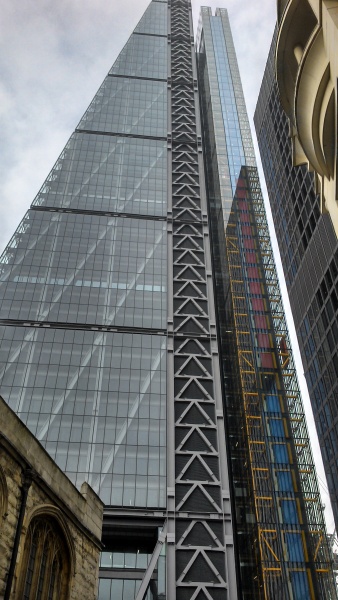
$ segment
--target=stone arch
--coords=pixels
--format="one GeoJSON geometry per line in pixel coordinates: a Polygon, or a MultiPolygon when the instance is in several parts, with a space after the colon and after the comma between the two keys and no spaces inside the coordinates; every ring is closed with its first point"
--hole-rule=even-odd
{"type": "Polygon", "coordinates": [[[5,475],[3,470],[1,466],[0,467],[0,530],[1,530],[3,518],[5,517],[7,513],[8,501],[8,489],[5,475]]]}
{"type": "Polygon", "coordinates": [[[25,597],[34,599],[38,588],[43,591],[41,598],[47,597],[53,600],[68,600],[73,578],[75,571],[75,548],[69,528],[61,510],[52,505],[40,505],[32,510],[26,517],[23,530],[22,549],[18,578],[17,598],[25,597]]]}

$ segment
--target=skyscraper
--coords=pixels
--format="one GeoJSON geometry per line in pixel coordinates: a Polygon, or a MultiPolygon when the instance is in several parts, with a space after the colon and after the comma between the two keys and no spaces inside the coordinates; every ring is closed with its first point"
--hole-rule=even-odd
{"type": "Polygon", "coordinates": [[[304,164],[315,174],[316,190],[320,198],[322,212],[329,213],[337,236],[338,232],[337,145],[336,118],[338,110],[336,85],[338,76],[337,50],[338,42],[338,2],[327,2],[323,0],[277,0],[278,30],[276,52],[276,74],[281,104],[290,121],[293,150],[293,166],[304,164]]]}
{"type": "MultiPolygon", "coordinates": [[[[167,598],[195,596],[236,597],[236,579],[224,429],[204,188],[201,139],[195,104],[197,96],[194,68],[190,2],[176,0],[171,3],[153,0],[81,120],[2,257],[2,395],[76,484],[88,480],[106,504],[100,598],[134,598],[148,560],[156,544],[158,530],[166,520],[167,598]]],[[[149,597],[166,593],[163,572],[164,556],[160,556],[155,573],[149,571],[149,597]]]]}
{"type": "Polygon", "coordinates": [[[240,562],[242,592],[244,597],[326,597],[331,587],[318,579],[318,568],[309,564],[310,580],[303,569],[296,570],[294,560],[306,561],[300,542],[302,536],[311,556],[315,557],[315,521],[321,522],[321,508],[304,415],[271,245],[268,226],[256,166],[250,131],[227,11],[218,8],[214,17],[209,9],[203,7],[199,40],[199,72],[209,212],[210,216],[216,301],[221,351],[228,442],[235,502],[235,524],[240,562]]]}
{"type": "Polygon", "coordinates": [[[203,41],[220,49],[213,55],[199,47],[203,116],[209,105],[221,149],[215,146],[212,130],[205,121],[204,160],[190,0],[153,0],[111,69],[2,256],[1,313],[2,395],[76,484],[86,479],[106,503],[103,540],[106,546],[101,563],[100,600],[135,598],[201,599],[271,598],[333,597],[321,505],[275,277],[243,99],[225,12],[212,17],[205,11],[203,41]],[[225,253],[218,252],[215,234],[211,255],[207,195],[209,199],[212,229],[219,225],[225,253]],[[219,184],[224,178],[226,195],[212,196],[211,180],[219,184]],[[213,207],[224,200],[225,210],[216,224],[213,207]],[[243,245],[239,265],[230,250],[237,244],[243,245]],[[242,299],[246,307],[245,317],[238,310],[242,299]],[[217,97],[225,112],[216,114],[217,97]],[[219,71],[211,73],[212,56],[219,71]],[[207,30],[209,21],[215,29],[213,37],[207,30]],[[226,91],[220,95],[223,72],[226,91]],[[208,173],[206,194],[204,162],[208,173]],[[260,346],[254,336],[262,334],[260,346]]]}
{"type": "Polygon", "coordinates": [[[323,459],[336,526],[338,529],[338,439],[337,416],[338,336],[338,299],[337,295],[338,269],[338,243],[336,234],[329,214],[320,214],[320,198],[316,193],[313,174],[308,172],[306,165],[294,167],[292,157],[292,141],[289,136],[289,122],[281,106],[275,75],[274,60],[276,41],[276,33],[270,51],[255,114],[255,124],[285,277],[295,324],[323,459]]]}

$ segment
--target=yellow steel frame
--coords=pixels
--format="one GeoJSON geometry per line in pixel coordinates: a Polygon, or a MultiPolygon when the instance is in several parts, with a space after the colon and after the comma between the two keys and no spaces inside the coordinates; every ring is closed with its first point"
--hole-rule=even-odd
{"type": "MultiPolygon", "coordinates": [[[[236,217],[232,212],[228,223],[226,235],[226,247],[240,376],[244,404],[245,426],[249,449],[250,467],[258,531],[260,557],[263,573],[264,599],[271,599],[278,587],[277,580],[281,578],[283,570],[289,575],[296,570],[293,563],[288,560],[284,536],[291,528],[284,525],[281,515],[276,527],[272,527],[269,520],[273,506],[276,514],[278,490],[271,465],[272,443],[266,430],[266,419],[264,415],[264,396],[260,391],[259,374],[252,337],[253,328],[247,297],[243,295],[244,279],[239,236],[237,232],[236,217]],[[239,286],[242,291],[238,293],[239,286]]],[[[321,502],[298,384],[274,261],[263,202],[255,169],[251,169],[253,175],[249,174],[253,215],[259,238],[259,254],[265,276],[266,290],[270,311],[265,315],[270,321],[270,328],[276,342],[273,349],[279,362],[279,376],[283,379],[278,386],[281,406],[289,415],[288,423],[284,417],[283,422],[287,444],[293,443],[296,453],[296,465],[289,464],[291,472],[298,468],[304,501],[307,521],[311,533],[307,539],[302,531],[304,553],[314,562],[316,574],[330,574],[330,561],[321,502]]],[[[311,573],[304,563],[303,572],[307,572],[311,600],[315,600],[311,573]]],[[[328,598],[335,598],[329,577],[325,583],[328,598]]],[[[294,488],[297,492],[295,472],[293,472],[294,488]]],[[[298,504],[300,525],[302,521],[301,511],[298,504]]],[[[292,532],[302,532],[293,526],[292,532]]],[[[290,582],[290,598],[293,598],[290,582]]]]}

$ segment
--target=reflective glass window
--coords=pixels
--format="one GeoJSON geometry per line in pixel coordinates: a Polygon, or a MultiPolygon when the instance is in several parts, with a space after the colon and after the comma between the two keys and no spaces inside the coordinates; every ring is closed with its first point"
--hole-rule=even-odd
{"type": "Polygon", "coordinates": [[[165,327],[166,309],[166,227],[164,222],[151,220],[49,212],[31,210],[27,214],[1,258],[0,311],[2,318],[90,324],[120,325],[155,328],[165,327]]]}
{"type": "Polygon", "coordinates": [[[151,2],[134,31],[140,33],[146,34],[161,35],[167,35],[167,16],[168,10],[167,3],[161,2],[151,2]]]}
{"type": "Polygon", "coordinates": [[[83,117],[78,125],[79,129],[117,133],[125,133],[137,135],[147,135],[153,137],[162,137],[167,135],[167,82],[122,78],[116,78],[108,76],[103,83],[83,117]]]}
{"type": "Polygon", "coordinates": [[[128,41],[120,53],[109,74],[114,74],[166,79],[168,74],[167,55],[168,42],[166,38],[162,37],[137,35],[133,34],[128,41]]]}
{"type": "Polygon", "coordinates": [[[165,506],[165,477],[166,351],[166,338],[162,336],[46,328],[16,327],[0,327],[1,395],[29,428],[61,468],[78,487],[87,480],[107,505],[142,506],[165,506]]]}
{"type": "Polygon", "coordinates": [[[167,149],[164,141],[80,133],[74,132],[34,201],[33,206],[55,207],[91,211],[104,211],[161,216],[166,214],[167,190],[167,149]]]}

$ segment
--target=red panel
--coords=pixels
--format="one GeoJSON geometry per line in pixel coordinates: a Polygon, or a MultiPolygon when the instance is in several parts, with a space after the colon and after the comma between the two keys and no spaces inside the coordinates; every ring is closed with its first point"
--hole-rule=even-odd
{"type": "Polygon", "coordinates": [[[248,273],[248,277],[254,279],[259,279],[260,277],[259,271],[257,267],[248,267],[247,271],[248,273]]]}
{"type": "Polygon", "coordinates": [[[248,213],[242,212],[240,214],[240,219],[242,223],[250,223],[250,217],[248,213]]]}
{"type": "Polygon", "coordinates": [[[261,284],[258,282],[249,282],[249,285],[250,293],[256,295],[261,295],[262,291],[261,290],[261,284]]]}
{"type": "Polygon", "coordinates": [[[257,341],[259,348],[267,348],[271,347],[269,335],[268,334],[258,333],[257,334],[257,341]]]}
{"type": "Polygon", "coordinates": [[[260,354],[261,358],[261,363],[262,367],[267,368],[274,368],[275,364],[274,366],[273,354],[271,353],[262,353],[260,354]]]}
{"type": "Polygon", "coordinates": [[[285,338],[283,336],[280,340],[280,348],[282,353],[287,353],[288,351],[285,338]]]}
{"type": "Polygon", "coordinates": [[[245,257],[246,255],[246,262],[249,263],[256,263],[256,255],[257,254],[253,253],[246,252],[245,257]]]}
{"type": "Polygon", "coordinates": [[[259,315],[255,314],[254,317],[255,327],[258,329],[268,330],[267,324],[266,317],[263,315],[259,315]]]}
{"type": "Polygon", "coordinates": [[[262,298],[253,298],[251,299],[253,310],[256,311],[264,311],[265,309],[264,302],[262,298]]]}
{"type": "Polygon", "coordinates": [[[248,226],[242,225],[242,231],[243,235],[253,236],[252,235],[252,230],[251,226],[248,226]]]}
{"type": "Polygon", "coordinates": [[[243,239],[244,247],[246,249],[254,249],[254,242],[253,238],[243,239]]]}
{"type": "Polygon", "coordinates": [[[238,204],[240,209],[241,210],[243,211],[248,210],[248,205],[247,201],[243,200],[239,200],[238,204]]]}
{"type": "Polygon", "coordinates": [[[237,198],[246,198],[246,195],[247,191],[245,187],[245,181],[242,179],[238,179],[236,193],[237,198]]]}

